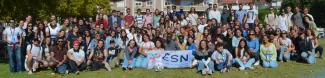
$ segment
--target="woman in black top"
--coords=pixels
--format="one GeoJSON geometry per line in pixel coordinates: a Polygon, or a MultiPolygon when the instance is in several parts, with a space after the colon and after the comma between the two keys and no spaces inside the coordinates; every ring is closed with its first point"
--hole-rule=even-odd
{"type": "Polygon", "coordinates": [[[200,41],[200,42],[198,50],[195,50],[195,52],[196,52],[194,56],[195,56],[198,61],[198,67],[197,71],[200,72],[202,72],[202,75],[208,74],[211,75],[214,70],[214,64],[212,60],[211,62],[211,58],[210,58],[213,52],[208,49],[208,46],[207,41],[204,40],[200,41]]]}

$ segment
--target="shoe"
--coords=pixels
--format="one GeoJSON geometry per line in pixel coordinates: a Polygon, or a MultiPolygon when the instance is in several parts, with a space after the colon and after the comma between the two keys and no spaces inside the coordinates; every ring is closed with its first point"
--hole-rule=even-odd
{"type": "Polygon", "coordinates": [[[75,74],[78,75],[80,71],[76,71],[75,74]]]}
{"type": "Polygon", "coordinates": [[[258,61],[253,64],[256,66],[258,66],[260,63],[260,61],[258,61]]]}
{"type": "Polygon", "coordinates": [[[224,72],[229,72],[231,70],[228,69],[224,72]]]}
{"type": "Polygon", "coordinates": [[[29,70],[28,75],[32,75],[32,71],[30,71],[29,70]]]}
{"type": "Polygon", "coordinates": [[[32,71],[35,72],[37,70],[34,68],[32,68],[32,71]]]}
{"type": "Polygon", "coordinates": [[[208,70],[207,74],[210,75],[212,74],[212,70],[208,70]]]}
{"type": "Polygon", "coordinates": [[[55,73],[51,73],[51,75],[55,75],[55,73]]]}
{"type": "Polygon", "coordinates": [[[207,69],[203,69],[202,71],[202,75],[206,75],[207,73],[207,69]]]}
{"type": "Polygon", "coordinates": [[[55,75],[55,71],[52,70],[51,73],[51,75],[55,75]]]}
{"type": "Polygon", "coordinates": [[[111,71],[111,69],[108,63],[105,63],[105,68],[109,71],[111,71]]]}
{"type": "Polygon", "coordinates": [[[240,71],[245,70],[245,67],[239,67],[239,69],[240,71]]]}
{"type": "Polygon", "coordinates": [[[221,74],[225,72],[223,69],[221,70],[220,71],[221,74]]]}
{"type": "Polygon", "coordinates": [[[70,71],[66,70],[65,74],[68,74],[69,72],[70,71]]]}
{"type": "Polygon", "coordinates": [[[197,65],[198,63],[198,61],[197,60],[193,60],[193,62],[191,66],[191,68],[197,65]]]}
{"type": "Polygon", "coordinates": [[[134,68],[132,67],[128,67],[129,70],[132,70],[134,68]]]}
{"type": "Polygon", "coordinates": [[[126,70],[127,68],[126,67],[122,67],[122,70],[126,70]]]}
{"type": "Polygon", "coordinates": [[[245,69],[252,70],[253,70],[253,67],[248,67],[245,69]]]}

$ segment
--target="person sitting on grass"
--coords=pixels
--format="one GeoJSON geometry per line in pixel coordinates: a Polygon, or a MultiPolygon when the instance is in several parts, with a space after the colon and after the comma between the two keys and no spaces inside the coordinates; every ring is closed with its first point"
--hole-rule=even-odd
{"type": "Polygon", "coordinates": [[[108,57],[107,58],[108,66],[105,65],[105,67],[112,68],[114,68],[119,65],[117,56],[118,54],[118,46],[115,46],[115,41],[114,40],[110,40],[109,42],[110,46],[108,49],[108,57]]]}
{"type": "Polygon", "coordinates": [[[216,67],[217,71],[218,70],[222,73],[229,72],[231,67],[232,67],[233,59],[232,55],[228,50],[223,48],[224,44],[222,43],[217,43],[216,45],[216,49],[214,53],[212,55],[212,59],[215,61],[217,69],[216,67]]]}
{"type": "Polygon", "coordinates": [[[287,32],[286,31],[282,31],[281,38],[278,40],[281,40],[280,43],[281,44],[280,49],[280,53],[279,58],[280,62],[283,62],[283,58],[286,63],[288,60],[290,60],[290,56],[291,56],[295,55],[293,54],[293,50],[295,49],[293,45],[292,44],[291,38],[290,40],[287,36],[287,32]]]}
{"type": "Polygon", "coordinates": [[[198,67],[197,72],[201,72],[203,76],[204,75],[207,75],[205,74],[211,75],[214,71],[214,65],[213,61],[211,61],[212,50],[211,52],[208,48],[207,42],[205,40],[201,40],[203,41],[200,41],[199,47],[200,48],[194,51],[195,53],[195,55],[194,55],[198,61],[198,67]]]}
{"type": "Polygon", "coordinates": [[[90,55],[87,57],[89,58],[87,62],[88,67],[90,64],[90,70],[94,71],[104,67],[105,65],[105,68],[109,71],[111,71],[111,69],[107,62],[107,59],[106,58],[108,54],[107,55],[107,50],[105,50],[103,44],[104,46],[104,42],[101,40],[99,40],[97,44],[97,47],[91,50],[90,55]]]}
{"type": "Polygon", "coordinates": [[[265,34],[262,38],[263,40],[262,45],[260,47],[260,55],[263,62],[263,67],[266,68],[274,68],[278,66],[276,59],[277,61],[277,54],[275,45],[272,43],[269,42],[271,41],[270,38],[266,35],[265,34]]]}
{"type": "Polygon", "coordinates": [[[235,58],[235,62],[239,64],[240,65],[239,69],[242,70],[249,69],[253,69],[252,64],[254,63],[255,59],[253,58],[251,58],[251,53],[247,45],[247,43],[245,39],[241,39],[239,42],[238,46],[235,50],[235,54],[237,58],[235,58]]]}
{"type": "Polygon", "coordinates": [[[136,61],[136,56],[138,49],[137,44],[136,46],[136,42],[133,38],[132,40],[130,40],[126,48],[125,49],[125,53],[124,51],[125,56],[123,62],[124,60],[122,67],[123,70],[126,70],[128,68],[130,70],[131,70],[135,67],[136,61]]]}
{"type": "Polygon", "coordinates": [[[313,50],[315,54],[315,58],[316,57],[316,53],[319,52],[319,58],[323,59],[322,55],[323,53],[323,47],[324,46],[320,45],[319,44],[316,34],[315,36],[315,31],[312,30],[312,29],[308,29],[305,31],[307,38],[309,38],[312,42],[313,46],[313,50]]]}
{"type": "Polygon", "coordinates": [[[79,74],[79,71],[85,70],[87,66],[86,62],[85,61],[85,53],[81,48],[80,50],[79,44],[80,44],[78,40],[75,40],[73,43],[73,48],[69,49],[67,53],[67,55],[69,59],[70,70],[66,73],[72,72],[76,74],[79,74]]]}
{"type": "Polygon", "coordinates": [[[66,73],[66,68],[67,68],[66,64],[67,56],[67,50],[68,52],[67,48],[64,47],[63,42],[63,38],[59,38],[57,42],[57,45],[55,46],[51,46],[50,53],[50,59],[51,59],[49,63],[49,65],[51,69],[52,70],[51,75],[53,75],[56,73],[54,72],[62,73],[66,73]]]}
{"type": "Polygon", "coordinates": [[[143,35],[142,37],[144,41],[140,43],[139,48],[139,52],[140,54],[137,59],[136,63],[136,67],[138,68],[142,67],[140,68],[148,68],[149,58],[148,60],[146,52],[153,49],[155,46],[153,42],[149,40],[149,35],[147,34],[143,35]]]}
{"type": "Polygon", "coordinates": [[[297,52],[300,52],[302,59],[302,61],[307,61],[308,64],[315,64],[315,52],[311,50],[313,50],[313,45],[311,39],[308,39],[305,34],[306,33],[302,33],[301,32],[300,37],[301,38],[299,42],[300,47],[300,51],[297,52]]]}
{"type": "Polygon", "coordinates": [[[42,50],[43,52],[41,45],[40,47],[38,42],[40,41],[36,38],[32,41],[34,43],[27,46],[27,53],[25,62],[25,66],[27,66],[26,69],[27,72],[28,70],[28,74],[31,75],[32,73],[32,72],[36,71],[37,68],[38,70],[40,63],[42,63],[45,65],[41,65],[44,67],[47,62],[42,62],[42,50]]]}
{"type": "MultiPolygon", "coordinates": [[[[156,72],[162,71],[164,67],[163,63],[162,65],[162,60],[160,59],[155,59],[155,61],[154,66],[153,66],[156,72]]],[[[163,51],[165,50],[163,40],[162,39],[158,39],[155,43],[155,45],[156,47],[152,50],[163,51]]],[[[151,67],[152,66],[149,66],[149,70],[151,67]]]]}

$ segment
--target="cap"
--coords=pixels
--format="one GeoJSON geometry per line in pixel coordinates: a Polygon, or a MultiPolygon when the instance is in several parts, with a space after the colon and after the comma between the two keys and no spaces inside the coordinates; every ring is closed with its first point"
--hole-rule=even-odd
{"type": "Polygon", "coordinates": [[[78,44],[79,45],[80,44],[78,40],[76,40],[72,43],[74,44],[78,44]]]}
{"type": "Polygon", "coordinates": [[[39,39],[38,38],[34,38],[33,41],[39,41],[39,39]]]}

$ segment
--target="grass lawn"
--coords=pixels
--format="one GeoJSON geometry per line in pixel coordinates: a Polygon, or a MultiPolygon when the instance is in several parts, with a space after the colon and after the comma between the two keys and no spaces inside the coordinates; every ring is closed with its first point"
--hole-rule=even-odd
{"type": "MultiPolygon", "coordinates": [[[[27,72],[10,74],[9,69],[9,65],[0,60],[0,78],[50,78],[48,77],[55,78],[76,78],[81,77],[81,78],[85,77],[90,78],[324,78],[325,74],[325,59],[321,59],[317,58],[317,63],[313,65],[311,65],[303,63],[298,63],[294,61],[290,61],[285,63],[279,63],[278,67],[273,69],[267,68],[263,68],[260,66],[254,67],[254,70],[249,70],[239,71],[239,69],[235,67],[231,68],[230,72],[222,74],[218,73],[220,72],[215,72],[213,75],[209,76],[202,76],[201,74],[197,73],[196,74],[196,69],[166,69],[161,72],[154,72],[153,70],[141,69],[135,69],[131,71],[123,71],[120,67],[109,72],[103,69],[102,69],[98,71],[92,71],[82,72],[78,75],[72,74],[63,74],[50,75],[50,70],[43,70],[38,72],[34,72],[33,75],[27,75],[27,72]]],[[[324,46],[325,44],[325,40],[319,40],[320,44],[324,46]]]]}

